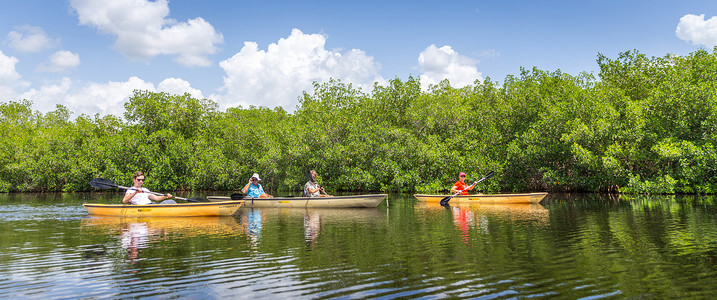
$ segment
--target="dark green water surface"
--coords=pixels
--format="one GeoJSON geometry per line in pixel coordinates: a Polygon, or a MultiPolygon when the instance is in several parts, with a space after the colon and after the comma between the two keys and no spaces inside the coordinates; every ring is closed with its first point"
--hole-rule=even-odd
{"type": "Polygon", "coordinates": [[[550,194],[539,206],[504,206],[488,205],[445,208],[418,203],[412,195],[392,194],[377,209],[241,209],[235,217],[207,218],[121,218],[88,216],[80,204],[119,202],[119,193],[95,194],[0,194],[0,298],[12,299],[151,298],[229,299],[240,298],[301,299],[483,298],[488,299],[519,298],[638,298],[655,299],[678,298],[712,298],[717,295],[717,198],[713,196],[623,196],[550,194]]]}

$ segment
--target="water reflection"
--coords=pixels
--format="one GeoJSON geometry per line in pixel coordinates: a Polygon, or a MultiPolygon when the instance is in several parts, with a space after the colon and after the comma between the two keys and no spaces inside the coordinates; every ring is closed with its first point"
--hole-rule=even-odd
{"type": "Polygon", "coordinates": [[[444,207],[437,203],[418,202],[415,206],[416,209],[448,209],[452,211],[457,222],[462,222],[461,219],[469,223],[474,222],[468,219],[475,219],[475,214],[499,216],[499,217],[510,220],[529,220],[541,222],[548,222],[550,211],[540,204],[484,204],[466,203],[452,204],[448,207],[444,207]]]}
{"type": "Polygon", "coordinates": [[[37,200],[15,200],[0,194],[0,298],[17,299],[138,298],[227,299],[240,298],[297,299],[414,298],[432,299],[445,298],[653,298],[657,299],[710,298],[717,294],[717,197],[641,196],[564,195],[548,195],[542,206],[468,205],[453,203],[449,209],[417,203],[412,196],[393,196],[390,209],[384,205],[377,209],[242,209],[235,218],[128,218],[88,216],[77,199],[37,200]]]}
{"type": "Polygon", "coordinates": [[[304,217],[304,238],[307,245],[312,245],[317,239],[321,229],[321,215],[316,211],[309,211],[307,210],[304,217]]]}
{"type": "MultiPolygon", "coordinates": [[[[139,257],[139,250],[147,247],[149,240],[149,228],[147,223],[123,223],[121,226],[122,233],[120,239],[122,248],[127,250],[127,259],[131,264],[137,261],[139,257]]],[[[155,233],[152,235],[159,235],[155,233]]]]}
{"type": "Polygon", "coordinates": [[[241,226],[234,217],[179,217],[175,218],[171,217],[123,217],[101,216],[94,216],[82,219],[82,225],[86,227],[92,227],[110,230],[115,229],[120,229],[134,223],[144,224],[150,232],[159,232],[163,234],[178,234],[184,237],[188,237],[200,235],[220,235],[235,234],[239,231],[243,230],[241,226]]]}
{"type": "Polygon", "coordinates": [[[468,244],[470,239],[469,230],[471,226],[481,227],[475,221],[475,214],[472,209],[467,208],[455,207],[450,207],[453,217],[454,223],[461,232],[461,237],[464,243],[468,244]]]}
{"type": "Polygon", "coordinates": [[[140,254],[143,249],[150,248],[153,243],[163,240],[170,236],[174,238],[187,238],[202,235],[211,235],[220,236],[241,234],[244,230],[234,217],[189,217],[179,218],[157,217],[121,217],[100,216],[81,219],[83,227],[93,229],[113,235],[119,234],[119,246],[127,252],[127,261],[133,264],[141,259],[140,254]]]}
{"type": "Polygon", "coordinates": [[[242,214],[241,220],[243,225],[246,230],[246,234],[249,240],[250,244],[252,248],[256,249],[258,245],[261,238],[262,226],[262,221],[264,217],[261,209],[245,209],[242,214]]]}
{"type": "Polygon", "coordinates": [[[381,211],[377,209],[367,208],[309,208],[305,209],[297,208],[244,208],[239,213],[242,226],[249,241],[251,247],[256,250],[261,245],[262,239],[262,233],[267,222],[278,222],[285,219],[288,220],[299,219],[303,220],[303,235],[306,246],[310,246],[317,242],[322,232],[325,223],[334,224],[343,224],[366,223],[385,222],[386,215],[381,211]],[[273,220],[278,217],[281,220],[273,220]]]}
{"type": "Polygon", "coordinates": [[[460,236],[465,244],[470,244],[470,229],[477,230],[483,234],[489,234],[488,226],[491,220],[511,221],[528,221],[538,225],[547,225],[550,217],[549,212],[543,205],[537,204],[500,204],[456,203],[446,207],[442,206],[438,203],[418,202],[414,208],[418,210],[446,210],[450,212],[456,229],[460,232],[460,236]]]}

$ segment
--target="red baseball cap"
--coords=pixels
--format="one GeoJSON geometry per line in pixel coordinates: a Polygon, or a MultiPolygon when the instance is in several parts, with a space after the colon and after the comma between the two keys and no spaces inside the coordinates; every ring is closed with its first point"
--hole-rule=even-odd
{"type": "Polygon", "coordinates": [[[459,174],[459,178],[461,176],[466,176],[466,173],[462,172],[460,172],[459,174]]]}

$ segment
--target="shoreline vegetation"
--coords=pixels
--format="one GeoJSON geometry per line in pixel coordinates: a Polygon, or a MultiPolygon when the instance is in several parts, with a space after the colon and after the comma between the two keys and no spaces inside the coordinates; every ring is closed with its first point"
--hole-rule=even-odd
{"type": "Polygon", "coordinates": [[[141,170],[148,174],[147,188],[158,191],[239,190],[253,172],[261,173],[263,187],[276,191],[297,191],[303,188],[305,170],[315,169],[322,175],[317,180],[334,191],[446,192],[460,171],[468,173],[469,182],[493,170],[497,176],[477,186],[483,193],[532,191],[625,193],[632,194],[717,194],[717,47],[711,53],[702,49],[685,56],[648,57],[636,51],[622,52],[614,60],[598,54],[599,74],[581,73],[577,75],[522,68],[519,76],[508,75],[502,85],[487,79],[462,88],[452,88],[446,80],[422,92],[418,78],[394,79],[384,86],[375,85],[371,91],[362,91],[338,80],[314,84],[313,92],[300,95],[300,103],[292,115],[281,108],[237,107],[219,111],[215,101],[139,90],[125,104],[124,116],[73,116],[66,107],[58,105],[54,111],[43,113],[31,110],[31,100],[0,102],[0,130],[4,138],[0,146],[0,192],[61,192],[92,191],[90,181],[97,176],[127,185],[133,172],[141,170]]]}

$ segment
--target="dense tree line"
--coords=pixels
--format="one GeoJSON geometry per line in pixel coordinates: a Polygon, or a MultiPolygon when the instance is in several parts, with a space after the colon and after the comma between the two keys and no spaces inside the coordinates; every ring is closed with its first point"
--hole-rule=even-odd
{"type": "Polygon", "coordinates": [[[537,190],[642,193],[717,193],[717,53],[700,50],[685,56],[648,57],[636,51],[622,52],[616,60],[598,55],[599,74],[570,74],[523,68],[518,76],[507,76],[502,85],[487,79],[462,88],[452,88],[446,80],[422,92],[418,79],[392,80],[386,85],[375,85],[371,91],[364,91],[337,80],[314,85],[314,91],[300,96],[300,104],[292,114],[280,108],[240,107],[219,111],[215,101],[137,90],[125,105],[124,116],[73,116],[67,108],[59,105],[48,114],[31,110],[31,100],[0,102],[0,131],[3,137],[0,154],[0,191],[88,191],[91,178],[103,177],[129,186],[132,172],[142,170],[148,173],[148,187],[159,190],[238,190],[253,172],[259,172],[267,189],[296,192],[302,188],[306,169],[317,169],[321,182],[331,190],[425,192],[446,191],[461,170],[476,178],[493,170],[499,175],[481,184],[482,190],[491,192],[537,190]]]}

